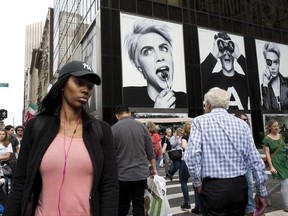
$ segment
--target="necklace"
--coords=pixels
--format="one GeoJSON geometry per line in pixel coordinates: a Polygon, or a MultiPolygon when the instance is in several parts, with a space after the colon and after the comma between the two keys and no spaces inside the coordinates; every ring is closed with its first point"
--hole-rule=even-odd
{"type": "Polygon", "coordinates": [[[76,124],[75,129],[70,140],[67,151],[66,150],[66,116],[65,114],[64,125],[64,163],[62,175],[62,179],[59,191],[58,198],[58,210],[59,216],[61,216],[61,209],[60,205],[61,201],[61,197],[62,187],[63,187],[66,173],[66,169],[68,156],[72,142],[73,142],[74,136],[77,130],[80,120],[80,115],[79,117],[76,124]]]}

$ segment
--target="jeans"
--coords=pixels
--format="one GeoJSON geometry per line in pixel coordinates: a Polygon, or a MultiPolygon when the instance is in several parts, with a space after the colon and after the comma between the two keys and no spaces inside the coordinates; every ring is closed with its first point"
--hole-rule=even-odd
{"type": "Polygon", "coordinates": [[[190,175],[188,171],[187,165],[186,165],[185,161],[181,161],[181,163],[179,171],[179,177],[182,191],[184,200],[184,203],[190,204],[190,200],[189,193],[188,185],[187,185],[189,177],[190,177],[190,175]]]}
{"type": "Polygon", "coordinates": [[[160,173],[160,168],[161,156],[157,157],[155,157],[156,163],[156,169],[159,176],[160,173]]]}
{"type": "Polygon", "coordinates": [[[165,164],[165,174],[168,174],[172,161],[170,159],[168,153],[168,151],[165,151],[163,155],[165,164]]]}
{"type": "Polygon", "coordinates": [[[144,194],[145,188],[147,184],[147,179],[143,180],[137,181],[119,181],[119,203],[118,216],[127,216],[130,206],[131,201],[132,201],[133,213],[133,215],[138,216],[144,216],[144,194]]]}
{"type": "Polygon", "coordinates": [[[8,187],[9,187],[8,184],[9,180],[11,185],[11,180],[12,182],[11,178],[13,177],[3,177],[5,178],[5,182],[3,186],[2,187],[3,190],[7,196],[8,196],[8,195],[10,191],[8,187]]]}
{"type": "Polygon", "coordinates": [[[245,211],[248,213],[254,212],[256,210],[254,200],[253,193],[254,189],[253,184],[253,179],[252,170],[248,170],[245,176],[247,181],[248,187],[248,203],[247,203],[245,211]]]}
{"type": "Polygon", "coordinates": [[[281,193],[282,199],[284,204],[284,208],[287,209],[288,209],[288,179],[285,179],[280,181],[281,187],[280,191],[281,193]]]}
{"type": "Polygon", "coordinates": [[[174,162],[172,164],[169,171],[169,175],[173,176],[180,168],[182,160],[181,159],[179,160],[172,161],[174,162]]]}

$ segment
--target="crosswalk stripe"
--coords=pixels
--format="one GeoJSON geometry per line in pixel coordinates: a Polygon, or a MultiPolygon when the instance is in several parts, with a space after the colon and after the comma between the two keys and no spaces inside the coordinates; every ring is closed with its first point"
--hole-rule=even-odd
{"type": "Polygon", "coordinates": [[[265,213],[265,216],[287,216],[287,213],[282,210],[276,210],[278,211],[268,212],[270,213],[265,213]]]}
{"type": "MultiPolygon", "coordinates": [[[[173,216],[178,214],[182,214],[186,212],[191,212],[191,210],[183,210],[179,207],[173,207],[172,209],[171,207],[172,214],[173,216]]],[[[193,208],[195,207],[192,207],[192,204],[191,207],[193,208]]]]}
{"type": "MultiPolygon", "coordinates": [[[[183,193],[175,193],[171,194],[167,194],[167,196],[168,200],[172,199],[179,198],[183,197],[183,193]]],[[[193,191],[189,192],[190,197],[192,195],[194,195],[194,191],[193,191]]]]}
{"type": "MultiPolygon", "coordinates": [[[[173,184],[169,185],[166,185],[166,189],[170,189],[173,188],[181,187],[181,186],[180,182],[179,184],[175,184],[171,185],[173,184]]],[[[192,186],[192,181],[191,183],[187,183],[188,186],[192,186]]]]}
{"type": "MultiPolygon", "coordinates": [[[[171,181],[168,179],[166,179],[166,188],[167,190],[172,189],[180,188],[180,192],[181,190],[181,185],[179,181],[179,177],[178,175],[174,175],[173,177],[173,181],[171,181]]],[[[190,210],[182,210],[180,206],[173,207],[169,206],[171,207],[172,215],[185,214],[191,212],[195,205],[195,203],[191,203],[191,208],[190,210]]],[[[167,197],[170,204],[170,200],[175,199],[183,198],[183,194],[182,192],[178,193],[173,193],[169,194],[169,190],[167,193],[167,197]]],[[[281,210],[278,210],[267,213],[265,211],[265,216],[285,216],[288,214],[281,210]]],[[[193,190],[189,192],[189,196],[194,196],[194,192],[193,190]]],[[[192,183],[192,181],[188,181],[188,185],[190,188],[193,184],[192,183]]],[[[270,171],[268,170],[264,171],[267,175],[271,175],[270,171]]],[[[165,178],[165,176],[161,176],[164,178],[165,178]]]]}

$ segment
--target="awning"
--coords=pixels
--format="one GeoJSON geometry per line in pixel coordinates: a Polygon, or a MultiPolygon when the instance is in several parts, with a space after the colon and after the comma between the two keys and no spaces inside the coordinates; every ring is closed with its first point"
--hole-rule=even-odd
{"type": "Polygon", "coordinates": [[[147,123],[145,122],[151,121],[155,123],[172,123],[191,122],[192,120],[192,118],[186,117],[180,117],[182,118],[178,117],[180,118],[136,118],[134,119],[142,123],[147,123]]]}

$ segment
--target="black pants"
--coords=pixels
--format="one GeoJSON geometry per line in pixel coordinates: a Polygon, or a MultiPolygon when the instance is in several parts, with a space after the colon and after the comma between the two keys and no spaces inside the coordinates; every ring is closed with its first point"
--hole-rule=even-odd
{"type": "Polygon", "coordinates": [[[132,201],[133,213],[133,215],[138,216],[144,216],[144,194],[145,188],[147,184],[147,180],[145,179],[146,180],[134,181],[119,181],[119,203],[118,216],[127,216],[130,206],[131,201],[132,201]]]}
{"type": "Polygon", "coordinates": [[[200,198],[201,208],[203,216],[243,216],[245,213],[245,208],[248,201],[248,187],[247,182],[245,176],[238,177],[225,179],[204,178],[202,184],[202,191],[200,194],[200,198]]]}

